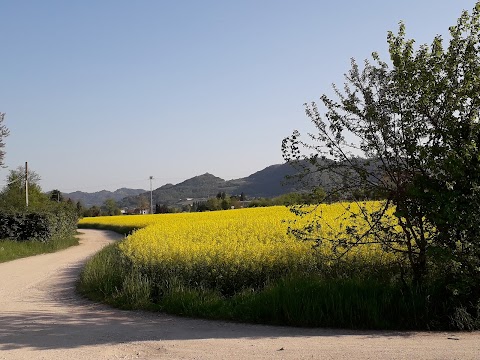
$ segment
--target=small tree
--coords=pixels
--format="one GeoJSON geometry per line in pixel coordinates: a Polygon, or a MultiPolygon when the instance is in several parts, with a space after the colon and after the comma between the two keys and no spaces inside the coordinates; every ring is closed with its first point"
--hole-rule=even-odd
{"type": "MultiPolygon", "coordinates": [[[[25,184],[26,180],[25,173],[25,167],[21,166],[15,170],[11,170],[6,180],[7,185],[0,193],[0,203],[3,208],[20,210],[18,209],[24,209],[26,206],[25,184]]],[[[29,170],[28,175],[28,191],[29,207],[35,208],[49,202],[48,201],[48,196],[43,193],[39,183],[41,178],[35,171],[29,170]]]]}
{"type": "Polygon", "coordinates": [[[98,206],[94,205],[87,209],[84,209],[83,214],[84,217],[96,217],[101,215],[101,210],[98,206]]]}
{"type": "Polygon", "coordinates": [[[158,202],[155,206],[155,214],[162,214],[173,213],[174,211],[174,209],[173,208],[169,208],[166,204],[158,204],[158,202]]]}
{"type": "Polygon", "coordinates": [[[84,208],[80,200],[79,199],[76,203],[76,209],[77,213],[79,216],[83,216],[84,208]]]}
{"type": "MultiPolygon", "coordinates": [[[[381,244],[384,250],[397,255],[401,264],[408,263],[415,283],[422,284],[429,272],[442,273],[453,293],[463,292],[478,299],[480,291],[480,228],[477,223],[480,215],[480,3],[476,3],[471,15],[464,11],[455,26],[450,27],[450,41],[445,49],[441,36],[436,36],[430,46],[424,45],[414,50],[414,40],[405,39],[405,25],[400,23],[398,34],[389,33],[387,38],[391,62],[390,66],[373,53],[373,63],[366,61],[362,70],[353,59],[342,91],[334,86],[336,101],[323,94],[321,101],[325,111],[323,116],[315,103],[305,104],[306,113],[316,128],[306,141],[297,130],[281,144],[284,159],[301,169],[300,177],[305,180],[317,180],[326,174],[334,179],[326,197],[342,194],[359,201],[360,212],[351,212],[351,217],[361,217],[369,226],[364,232],[354,225],[345,227],[342,233],[330,238],[325,234],[315,239],[319,242],[330,242],[336,254],[340,257],[354,247],[371,243],[381,244]],[[385,200],[376,211],[369,211],[361,204],[359,196],[366,193],[385,200]]],[[[296,229],[296,234],[303,238],[311,236],[318,230],[319,218],[314,218],[306,228],[296,229]]],[[[296,208],[297,213],[305,214],[304,210],[296,208]]]]}
{"type": "Polygon", "coordinates": [[[50,192],[50,199],[53,201],[59,202],[63,202],[64,200],[63,194],[62,194],[60,190],[56,189],[55,189],[50,192]]]}
{"type": "Polygon", "coordinates": [[[221,204],[220,202],[220,207],[222,210],[226,210],[231,208],[231,203],[230,199],[222,199],[221,204]]]}
{"type": "Polygon", "coordinates": [[[141,194],[138,198],[138,203],[137,201],[138,207],[142,211],[150,209],[150,205],[149,201],[146,196],[142,195],[141,194]]]}
{"type": "Polygon", "coordinates": [[[101,211],[102,215],[111,216],[118,215],[122,214],[117,204],[113,199],[110,198],[105,200],[102,207],[101,206],[101,211]]]}

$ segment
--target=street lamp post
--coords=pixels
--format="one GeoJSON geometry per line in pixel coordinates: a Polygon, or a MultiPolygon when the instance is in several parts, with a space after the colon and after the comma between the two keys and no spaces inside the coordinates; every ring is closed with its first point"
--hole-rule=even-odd
{"type": "Polygon", "coordinates": [[[150,181],[150,214],[153,214],[153,191],[152,184],[153,176],[151,176],[149,177],[150,181]]]}

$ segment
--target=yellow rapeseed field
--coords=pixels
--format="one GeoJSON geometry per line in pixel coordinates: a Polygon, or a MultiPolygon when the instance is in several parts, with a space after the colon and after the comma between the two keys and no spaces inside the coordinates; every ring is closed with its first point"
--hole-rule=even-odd
{"type": "MultiPolygon", "coordinates": [[[[119,245],[120,249],[132,263],[148,272],[158,280],[175,278],[184,283],[217,288],[229,293],[245,287],[260,286],[269,280],[287,274],[299,272],[304,274],[318,271],[322,268],[328,248],[313,249],[314,241],[300,241],[287,231],[296,216],[285,207],[275,207],[242,209],[210,212],[85,218],[80,221],[81,225],[98,224],[140,228],[119,245]]],[[[322,205],[316,210],[322,212],[323,224],[322,231],[333,233],[340,229],[340,224],[349,221],[349,212],[345,213],[346,203],[338,203],[331,205],[322,205]]],[[[353,256],[384,261],[376,250],[359,248],[353,256]]],[[[373,208],[378,207],[379,203],[366,204],[373,208]]],[[[358,211],[358,207],[353,206],[351,211],[358,211]]],[[[357,223],[360,227],[365,225],[357,223]]]]}

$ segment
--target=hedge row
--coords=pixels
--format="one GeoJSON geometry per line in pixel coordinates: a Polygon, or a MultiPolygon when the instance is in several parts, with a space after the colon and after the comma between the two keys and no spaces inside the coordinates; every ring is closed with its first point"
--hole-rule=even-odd
{"type": "Polygon", "coordinates": [[[58,208],[58,209],[35,211],[13,212],[6,212],[0,211],[0,239],[8,239],[18,241],[29,241],[34,240],[36,241],[47,242],[52,238],[58,236],[69,236],[75,232],[78,219],[76,212],[70,210],[65,208],[58,208]]]}

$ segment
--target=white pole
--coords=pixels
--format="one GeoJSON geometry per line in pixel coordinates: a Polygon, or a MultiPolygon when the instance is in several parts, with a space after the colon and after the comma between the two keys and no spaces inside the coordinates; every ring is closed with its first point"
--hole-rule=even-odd
{"type": "Polygon", "coordinates": [[[28,162],[25,162],[25,185],[26,203],[26,207],[28,207],[28,162]]]}
{"type": "Polygon", "coordinates": [[[153,214],[153,193],[152,184],[153,176],[151,176],[149,177],[150,181],[150,214],[153,214]]]}

